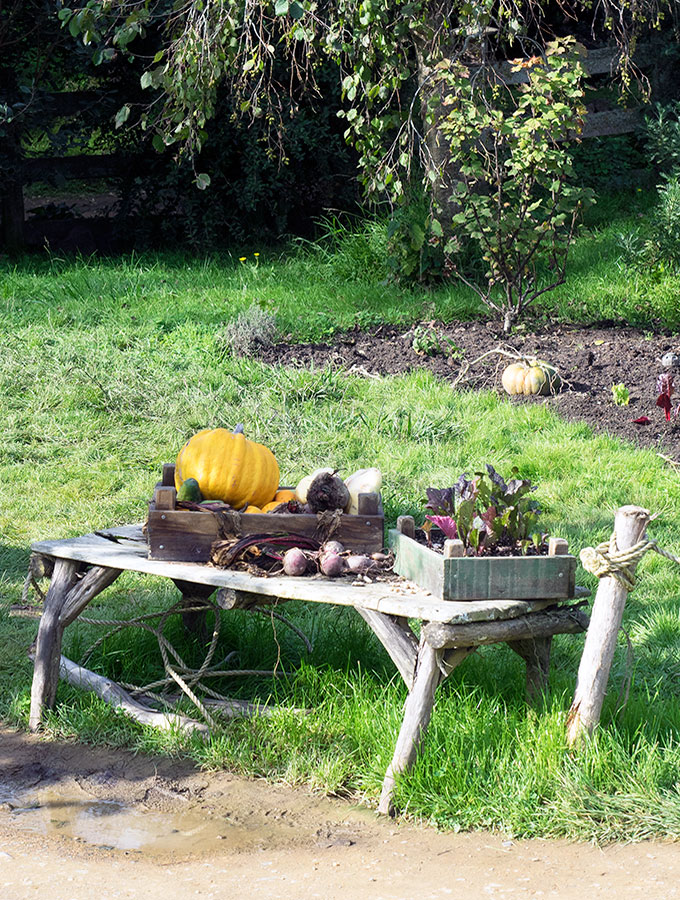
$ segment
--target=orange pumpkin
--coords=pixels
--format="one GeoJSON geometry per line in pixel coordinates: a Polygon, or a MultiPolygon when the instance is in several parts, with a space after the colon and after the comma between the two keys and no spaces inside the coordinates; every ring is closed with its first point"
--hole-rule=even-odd
{"type": "Polygon", "coordinates": [[[261,507],[273,499],[279,483],[279,468],[273,453],[265,446],[245,438],[244,433],[234,433],[222,428],[202,430],[189,439],[178,454],[175,469],[175,485],[177,490],[187,478],[195,478],[198,482],[205,500],[221,500],[237,509],[247,505],[261,507]]]}

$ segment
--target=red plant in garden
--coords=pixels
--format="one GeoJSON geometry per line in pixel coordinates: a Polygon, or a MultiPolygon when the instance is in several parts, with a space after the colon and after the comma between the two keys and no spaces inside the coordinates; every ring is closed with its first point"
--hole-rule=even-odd
{"type": "MultiPolygon", "coordinates": [[[[674,391],[673,379],[673,375],[669,373],[664,373],[657,376],[656,389],[658,395],[656,405],[664,410],[666,420],[670,422],[671,418],[672,404],[671,397],[674,391]]],[[[677,418],[679,407],[676,407],[674,414],[677,418]]]]}

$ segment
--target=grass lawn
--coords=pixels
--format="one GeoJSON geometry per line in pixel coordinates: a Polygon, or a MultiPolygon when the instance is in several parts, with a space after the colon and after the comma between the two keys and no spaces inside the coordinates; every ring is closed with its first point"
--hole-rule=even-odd
{"type": "MultiPolygon", "coordinates": [[[[270,368],[229,353],[224,324],[256,299],[276,311],[280,328],[294,339],[320,338],[337,328],[379,321],[412,322],[434,314],[446,319],[480,314],[468,294],[452,286],[432,293],[384,284],[382,231],[371,225],[362,237],[347,235],[338,246],[305,246],[285,255],[255,249],[232,259],[191,260],[162,256],[110,261],[28,260],[2,264],[0,389],[5,409],[0,456],[0,716],[7,722],[27,723],[31,672],[25,651],[35,636],[36,621],[8,617],[8,607],[20,599],[31,542],[141,520],[162,463],[173,460],[184,439],[200,427],[245,424],[247,435],[272,447],[288,484],[323,463],[347,472],[373,464],[383,469],[386,518],[421,512],[425,487],[442,486],[490,461],[504,474],[514,465],[539,484],[546,530],[568,538],[574,551],[609,537],[616,506],[634,502],[661,514],[649,530],[665,549],[680,555],[680,480],[657,456],[562,421],[541,405],[517,408],[495,394],[458,392],[424,372],[397,378],[363,379],[329,369],[270,368]]],[[[522,662],[506,647],[483,648],[443,685],[419,762],[400,782],[396,800],[407,812],[450,828],[499,828],[508,833],[606,840],[680,835],[680,606],[680,569],[652,553],[640,564],[640,583],[629,599],[600,731],[580,753],[565,751],[564,728],[582,645],[580,637],[555,638],[550,700],[533,707],[524,703],[522,662]]],[[[99,700],[62,684],[47,726],[58,737],[132,747],[145,752],[187,754],[202,764],[375,800],[396,736],[405,691],[385,654],[365,624],[349,610],[287,605],[286,611],[314,642],[311,654],[293,632],[264,618],[237,612],[225,614],[220,651],[237,651],[239,667],[271,667],[279,657],[289,675],[275,679],[233,679],[220,687],[229,695],[273,700],[283,708],[272,719],[231,721],[205,744],[180,736],[160,736],[112,712],[99,700]],[[313,709],[313,715],[299,717],[294,707],[313,709]]],[[[679,280],[636,282],[616,256],[616,232],[634,220],[622,218],[609,224],[595,221],[575,249],[573,277],[539,314],[555,309],[571,319],[629,318],[644,295],[639,323],[678,325],[672,298],[679,280]]],[[[152,636],[133,630],[113,635],[95,648],[87,665],[118,680],[142,682],[163,672],[152,636]]],[[[172,590],[155,579],[123,576],[88,611],[105,618],[167,606],[172,590]]],[[[95,626],[77,623],[66,631],[65,654],[77,659],[103,632],[95,626]]],[[[187,660],[199,660],[201,652],[173,622],[170,636],[187,660]]],[[[580,571],[579,582],[595,589],[594,579],[580,571]]]]}

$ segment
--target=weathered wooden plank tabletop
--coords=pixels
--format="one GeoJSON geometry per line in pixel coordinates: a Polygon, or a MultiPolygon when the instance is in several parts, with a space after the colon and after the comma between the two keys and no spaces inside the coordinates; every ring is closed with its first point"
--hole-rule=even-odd
{"type": "Polygon", "coordinates": [[[38,541],[32,545],[33,552],[64,559],[75,560],[104,567],[137,572],[185,581],[290,600],[295,599],[372,610],[387,614],[433,622],[453,624],[510,619],[543,609],[556,602],[552,600],[441,601],[405,579],[360,585],[343,581],[332,581],[321,576],[293,577],[258,577],[242,571],[221,569],[204,564],[153,560],[147,557],[147,544],[140,524],[107,529],[100,532],[63,540],[38,541]]]}

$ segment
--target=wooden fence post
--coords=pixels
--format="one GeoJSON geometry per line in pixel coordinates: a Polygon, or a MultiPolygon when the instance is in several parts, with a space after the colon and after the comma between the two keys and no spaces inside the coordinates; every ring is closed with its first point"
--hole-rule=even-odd
{"type": "MultiPolygon", "coordinates": [[[[601,576],[593,605],[589,627],[579,668],[574,699],[567,720],[567,740],[570,747],[587,734],[591,734],[599,721],[628,591],[627,587],[612,575],[601,576]]],[[[616,512],[614,529],[617,551],[629,550],[642,539],[650,519],[649,511],[635,506],[623,506],[616,512]]]]}

